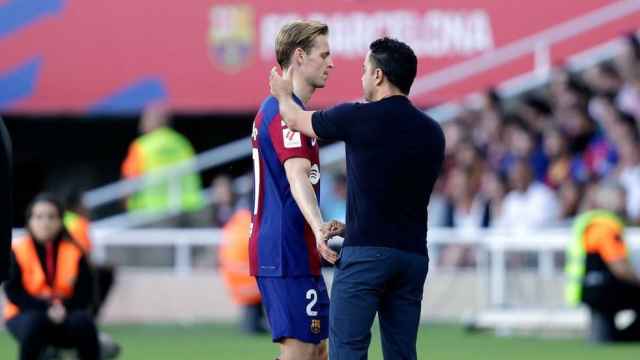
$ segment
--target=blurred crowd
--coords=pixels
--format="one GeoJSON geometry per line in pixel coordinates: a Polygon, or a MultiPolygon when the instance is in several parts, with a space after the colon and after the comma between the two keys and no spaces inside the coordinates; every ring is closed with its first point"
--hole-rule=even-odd
{"type": "Polygon", "coordinates": [[[566,225],[579,213],[592,207],[592,197],[596,187],[605,182],[617,182],[626,189],[627,218],[631,225],[640,225],[640,46],[636,34],[630,34],[624,38],[622,50],[613,60],[598,64],[580,73],[573,73],[562,67],[554,68],[548,85],[513,99],[503,100],[493,88],[485,92],[479,106],[466,108],[451,120],[442,123],[447,143],[444,170],[432,197],[429,212],[431,226],[474,228],[501,227],[530,227],[566,225]]]}

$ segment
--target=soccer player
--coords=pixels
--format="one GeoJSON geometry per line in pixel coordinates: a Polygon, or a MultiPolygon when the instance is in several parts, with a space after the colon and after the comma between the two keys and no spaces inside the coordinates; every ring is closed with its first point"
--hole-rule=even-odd
{"type": "MultiPolygon", "coordinates": [[[[269,96],[262,104],[253,124],[252,139],[255,180],[255,203],[249,248],[251,274],[256,277],[271,328],[273,341],[280,343],[280,360],[327,359],[326,340],[328,332],[329,298],[320,270],[320,255],[330,262],[336,262],[337,254],[327,246],[323,228],[323,221],[318,203],[320,174],[319,165],[319,150],[316,140],[288,129],[279,112],[276,98],[269,96]]],[[[285,25],[280,31],[276,40],[276,55],[278,63],[283,70],[296,69],[292,79],[293,91],[288,96],[302,109],[316,89],[325,86],[329,72],[333,67],[328,44],[328,28],[325,24],[309,21],[298,21],[285,25]]]]}
{"type": "MultiPolygon", "coordinates": [[[[362,82],[366,103],[342,104],[325,111],[304,111],[291,102],[291,81],[281,78],[273,68],[270,83],[272,94],[277,97],[281,114],[290,129],[314,138],[344,141],[346,150],[348,192],[346,235],[340,259],[337,263],[332,289],[332,304],[330,312],[330,360],[366,359],[371,335],[370,331],[376,312],[379,319],[384,359],[416,359],[416,343],[424,285],[428,268],[426,243],[427,229],[427,207],[432,189],[441,169],[444,156],[444,136],[439,124],[411,104],[408,95],[417,71],[417,58],[409,46],[395,39],[383,38],[373,42],[363,64],[362,82]]],[[[329,223],[328,235],[339,234],[346,231],[335,224],[329,223]]]]}

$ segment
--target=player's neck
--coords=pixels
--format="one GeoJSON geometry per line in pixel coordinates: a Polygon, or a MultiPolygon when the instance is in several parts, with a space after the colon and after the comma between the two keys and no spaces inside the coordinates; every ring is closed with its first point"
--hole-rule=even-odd
{"type": "Polygon", "coordinates": [[[387,86],[383,86],[382,88],[381,86],[375,95],[374,94],[373,101],[377,101],[393,96],[401,95],[402,96],[406,96],[406,95],[394,87],[387,86]]]}
{"type": "Polygon", "coordinates": [[[298,97],[304,104],[307,104],[316,89],[312,86],[311,86],[304,80],[294,76],[293,83],[293,91],[294,95],[298,97]]]}

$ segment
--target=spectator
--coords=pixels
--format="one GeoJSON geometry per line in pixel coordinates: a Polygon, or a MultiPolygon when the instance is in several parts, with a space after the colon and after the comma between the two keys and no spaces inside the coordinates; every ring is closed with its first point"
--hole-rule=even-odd
{"type": "Polygon", "coordinates": [[[570,107],[558,109],[555,114],[557,122],[561,130],[567,137],[570,150],[573,153],[582,153],[587,147],[593,139],[596,133],[596,127],[594,122],[589,115],[586,109],[581,106],[570,106],[570,107]]]}
{"type": "Polygon", "coordinates": [[[543,148],[544,154],[547,158],[549,163],[545,178],[545,184],[553,189],[557,189],[564,183],[573,179],[581,179],[586,180],[587,174],[580,173],[583,168],[580,159],[573,157],[569,151],[567,139],[558,127],[552,126],[545,130],[543,134],[543,148]]]}
{"type": "Polygon", "coordinates": [[[637,66],[631,70],[630,76],[618,95],[616,99],[616,103],[619,109],[630,114],[638,121],[640,121],[640,68],[637,66]]]}
{"type": "Polygon", "coordinates": [[[640,64],[640,42],[635,32],[629,32],[622,40],[622,50],[615,58],[616,65],[625,79],[633,77],[632,73],[635,71],[640,64]]]}
{"type": "Polygon", "coordinates": [[[497,219],[501,216],[504,202],[504,200],[508,192],[508,188],[507,179],[499,173],[495,171],[487,170],[483,175],[481,187],[481,192],[483,197],[486,202],[486,207],[485,220],[483,220],[483,225],[489,226],[493,226],[497,219]]]}
{"type": "Polygon", "coordinates": [[[490,87],[482,94],[481,101],[481,111],[484,113],[491,112],[499,114],[502,114],[504,110],[504,106],[503,101],[496,88],[490,87]]]}
{"type": "Polygon", "coordinates": [[[615,65],[610,62],[604,62],[593,67],[585,71],[584,78],[587,84],[595,93],[608,96],[616,96],[622,87],[624,82],[624,81],[615,65]]]}
{"type": "Polygon", "coordinates": [[[640,224],[640,143],[636,138],[629,136],[624,139],[619,145],[620,153],[620,162],[616,171],[619,181],[626,191],[626,206],[629,222],[636,225],[640,224]]]}
{"type": "Polygon", "coordinates": [[[519,159],[510,170],[508,175],[509,179],[509,183],[512,190],[507,194],[505,198],[501,215],[497,220],[496,225],[502,227],[510,228],[525,227],[533,227],[551,225],[558,221],[559,213],[559,205],[553,192],[546,186],[540,182],[534,181],[531,167],[526,160],[519,159]]]}
{"type": "Polygon", "coordinates": [[[579,212],[581,203],[583,188],[579,183],[573,180],[569,180],[562,183],[559,188],[557,194],[560,205],[560,212],[559,219],[565,221],[572,220],[579,212]]]}
{"type": "Polygon", "coordinates": [[[517,113],[527,126],[534,134],[536,141],[539,141],[544,129],[550,125],[552,114],[551,108],[545,100],[537,96],[527,96],[519,105],[517,109],[517,113]]]}
{"type": "MultiPolygon", "coordinates": [[[[167,109],[159,105],[155,105],[146,109],[140,122],[140,131],[142,135],[131,144],[128,154],[122,166],[122,175],[126,178],[134,178],[139,176],[153,174],[166,167],[183,163],[194,159],[194,150],[189,141],[182,135],[169,127],[170,118],[167,109]]],[[[172,177],[174,181],[179,181],[173,187],[170,179],[162,178],[147,178],[144,188],[132,195],[127,202],[128,211],[141,211],[155,213],[162,213],[172,210],[177,211],[192,212],[200,210],[203,204],[201,189],[201,183],[198,173],[188,173],[178,178],[172,177]]]]}
{"type": "Polygon", "coordinates": [[[212,181],[211,188],[212,203],[211,207],[212,211],[212,225],[216,227],[223,227],[234,214],[236,210],[236,196],[233,190],[233,183],[231,178],[227,175],[222,175],[217,177],[212,181]]]}
{"type": "Polygon", "coordinates": [[[488,217],[487,202],[481,197],[480,193],[481,173],[474,172],[471,168],[458,166],[451,171],[447,180],[448,194],[447,219],[445,225],[449,227],[476,228],[487,227],[489,221],[488,217]]]}
{"type": "Polygon", "coordinates": [[[542,149],[538,144],[533,133],[519,117],[514,116],[510,118],[505,135],[507,143],[507,152],[503,158],[501,164],[501,171],[507,173],[513,164],[518,159],[524,159],[528,161],[534,172],[534,178],[537,180],[544,180],[548,163],[542,149]]]}

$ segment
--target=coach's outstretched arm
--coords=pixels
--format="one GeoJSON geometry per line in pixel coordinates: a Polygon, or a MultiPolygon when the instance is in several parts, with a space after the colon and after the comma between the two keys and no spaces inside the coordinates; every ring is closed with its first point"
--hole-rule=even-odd
{"type": "Polygon", "coordinates": [[[332,264],[336,262],[337,258],[337,253],[328,246],[327,241],[329,237],[323,225],[323,221],[317,198],[309,177],[311,170],[311,164],[309,160],[305,158],[289,158],[284,164],[286,175],[289,182],[292,195],[304,217],[311,227],[316,238],[316,243],[318,251],[323,258],[332,264]]]}
{"type": "Polygon", "coordinates": [[[312,126],[312,115],[315,111],[305,111],[293,101],[293,85],[292,81],[293,75],[293,65],[287,69],[287,76],[284,78],[278,74],[276,67],[272,68],[269,82],[272,95],[278,100],[280,113],[288,128],[293,131],[297,131],[309,137],[315,138],[319,137],[315,133],[312,126]]]}

